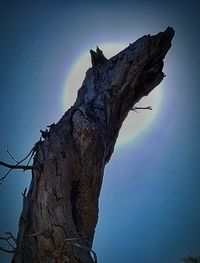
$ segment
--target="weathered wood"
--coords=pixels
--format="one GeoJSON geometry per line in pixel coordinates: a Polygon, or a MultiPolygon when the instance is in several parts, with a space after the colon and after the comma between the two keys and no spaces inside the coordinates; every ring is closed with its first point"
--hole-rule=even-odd
{"type": "Polygon", "coordinates": [[[87,71],[85,79],[80,89],[75,104],[63,116],[57,124],[51,126],[45,139],[40,145],[34,158],[33,166],[42,165],[42,170],[33,169],[31,184],[27,196],[24,196],[23,210],[20,218],[17,242],[17,249],[11,263],[34,263],[38,262],[47,263],[59,263],[63,262],[78,263],[90,263],[94,262],[90,253],[98,217],[98,203],[102,182],[105,164],[110,160],[119,131],[128,113],[138,101],[156,87],[163,80],[163,59],[170,48],[174,32],[173,28],[167,28],[165,31],[154,36],[147,35],[142,37],[115,56],[108,60],[99,49],[91,51],[92,61],[92,67],[87,71]],[[76,245],[68,241],[76,239],[76,245]]]}

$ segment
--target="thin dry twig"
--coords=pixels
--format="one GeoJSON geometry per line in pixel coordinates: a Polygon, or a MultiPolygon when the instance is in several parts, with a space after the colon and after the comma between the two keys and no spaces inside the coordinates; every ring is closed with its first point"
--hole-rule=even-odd
{"type": "Polygon", "coordinates": [[[9,231],[4,234],[8,235],[9,235],[9,236],[15,243],[16,244],[17,243],[17,239],[16,238],[12,233],[13,232],[9,231]]]}
{"type": "Polygon", "coordinates": [[[5,233],[3,237],[2,235],[0,238],[0,240],[3,240],[9,248],[5,248],[5,246],[0,246],[0,251],[2,251],[8,253],[14,253],[16,250],[16,246],[15,248],[17,241],[17,240],[14,235],[13,235],[11,231],[9,231],[5,233]],[[14,243],[14,244],[12,243],[13,241],[14,243]],[[15,243],[15,247],[14,245],[15,243]],[[9,249],[10,248],[12,249],[9,249]]]}
{"type": "Polygon", "coordinates": [[[26,197],[27,189],[28,188],[25,188],[23,193],[21,193],[24,199],[26,197]]]}
{"type": "Polygon", "coordinates": [[[75,241],[81,239],[79,238],[71,238],[69,239],[65,239],[65,243],[71,245],[73,245],[77,247],[87,251],[93,255],[93,257],[94,263],[98,263],[97,260],[97,256],[95,252],[95,251],[84,245],[76,243],[75,241]]]}
{"type": "Polygon", "coordinates": [[[9,150],[7,144],[6,151],[9,156],[8,158],[14,161],[17,164],[11,164],[1,161],[0,162],[0,166],[5,166],[3,167],[9,168],[9,169],[4,176],[0,177],[0,185],[1,185],[12,170],[21,169],[24,171],[29,170],[37,169],[39,167],[34,165],[29,165],[29,164],[37,149],[38,145],[38,143],[37,142],[34,146],[24,158],[19,161],[17,161],[15,157],[13,155],[9,150]],[[25,161],[28,157],[30,157],[28,161],[27,165],[21,165],[21,163],[25,161]]]}
{"type": "Polygon", "coordinates": [[[142,110],[140,109],[144,110],[142,109],[148,110],[152,110],[152,107],[150,106],[146,107],[133,107],[132,110],[138,113],[137,110],[142,110]]]}
{"type": "Polygon", "coordinates": [[[15,165],[10,164],[0,161],[0,165],[11,169],[20,169],[27,170],[31,170],[35,168],[37,167],[34,165],[28,166],[30,165],[25,165],[13,164],[15,165]]]}
{"type": "Polygon", "coordinates": [[[8,145],[7,143],[6,150],[6,151],[10,157],[10,159],[14,160],[17,164],[18,162],[10,152],[8,149],[8,145]]]}

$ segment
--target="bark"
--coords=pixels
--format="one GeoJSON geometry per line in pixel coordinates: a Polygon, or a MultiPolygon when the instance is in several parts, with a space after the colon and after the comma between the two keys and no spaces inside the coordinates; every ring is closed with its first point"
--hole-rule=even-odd
{"type": "Polygon", "coordinates": [[[156,87],[163,80],[163,59],[170,48],[174,32],[173,28],[168,28],[164,31],[154,36],[146,35],[139,39],[108,61],[104,56],[101,50],[91,51],[92,67],[87,71],[85,79],[80,89],[75,103],[62,117],[57,124],[53,124],[45,135],[45,139],[40,143],[34,157],[33,165],[41,168],[32,170],[32,179],[28,194],[24,196],[22,213],[19,222],[19,230],[17,240],[17,248],[11,263],[58,263],[62,262],[79,263],[90,263],[95,262],[91,255],[91,250],[98,217],[98,203],[102,182],[105,164],[110,160],[120,128],[128,113],[138,101],[156,87]]]}

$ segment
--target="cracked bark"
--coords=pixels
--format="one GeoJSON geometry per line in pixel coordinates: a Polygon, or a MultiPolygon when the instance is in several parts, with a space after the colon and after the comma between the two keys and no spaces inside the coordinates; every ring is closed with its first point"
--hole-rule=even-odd
{"type": "Polygon", "coordinates": [[[147,35],[142,37],[115,56],[108,60],[98,48],[96,52],[91,51],[92,67],[87,71],[85,79],[80,89],[75,103],[62,117],[57,124],[51,126],[47,138],[40,144],[32,165],[42,165],[43,170],[32,170],[32,179],[28,194],[24,196],[23,209],[19,222],[19,230],[17,240],[17,248],[11,263],[34,263],[38,262],[49,263],[69,262],[74,263],[93,263],[89,250],[80,247],[87,247],[91,249],[98,217],[98,201],[101,188],[105,164],[110,160],[119,131],[128,113],[141,98],[149,94],[163,79],[163,59],[170,48],[174,32],[173,28],[168,28],[164,31],[154,36],[147,35]],[[80,246],[70,244],[65,240],[75,238],[80,246]]]}

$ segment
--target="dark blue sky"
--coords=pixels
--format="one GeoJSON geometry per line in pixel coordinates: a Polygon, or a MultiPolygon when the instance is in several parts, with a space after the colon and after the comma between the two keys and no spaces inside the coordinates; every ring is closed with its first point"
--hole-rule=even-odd
{"type": "MultiPolygon", "coordinates": [[[[175,27],[176,33],[172,48],[165,61],[164,71],[167,76],[163,82],[164,95],[159,114],[150,129],[129,144],[117,148],[106,169],[100,203],[100,213],[94,245],[100,263],[121,262],[150,263],[178,263],[183,256],[189,253],[200,254],[200,175],[199,104],[200,92],[199,85],[200,37],[199,6],[197,1],[121,1],[70,1],[1,1],[0,6],[0,119],[1,123],[0,136],[0,155],[5,155],[7,142],[11,152],[19,159],[24,156],[40,136],[39,130],[51,123],[58,121],[63,113],[62,102],[63,86],[71,66],[82,53],[99,43],[106,42],[133,42],[136,38],[148,33],[153,34],[163,30],[169,25],[175,27]]],[[[0,234],[10,229],[16,234],[22,199],[21,194],[30,181],[30,173],[14,172],[0,188],[0,234]]],[[[7,256],[0,254],[0,262],[5,263],[10,262],[7,256]]],[[[2,175],[5,169],[0,169],[2,175]]]]}

